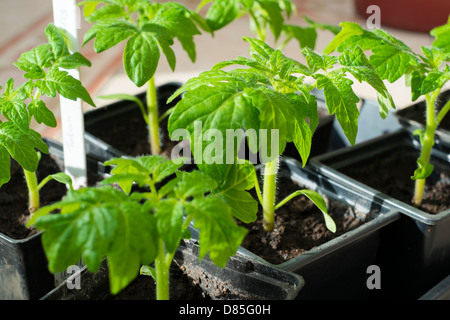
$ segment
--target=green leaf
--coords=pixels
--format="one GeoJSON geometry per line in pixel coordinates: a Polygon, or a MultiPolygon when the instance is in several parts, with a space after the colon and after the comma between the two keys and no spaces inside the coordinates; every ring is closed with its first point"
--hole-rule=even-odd
{"type": "Polygon", "coordinates": [[[184,212],[184,208],[182,203],[176,199],[162,199],[158,205],[155,213],[157,220],[158,231],[162,238],[164,242],[166,248],[168,252],[174,252],[178,247],[182,230],[184,212]]]}
{"type": "Polygon", "coordinates": [[[325,54],[330,54],[335,51],[339,49],[337,48],[348,39],[354,36],[359,36],[363,35],[364,31],[359,24],[350,22],[341,22],[339,25],[341,26],[341,30],[333,39],[327,46],[324,51],[325,54]]]}
{"type": "Polygon", "coordinates": [[[259,110],[260,128],[267,132],[267,144],[262,143],[266,148],[266,152],[261,154],[264,162],[265,162],[269,159],[281,154],[284,150],[287,142],[293,141],[293,133],[296,122],[296,110],[301,111],[301,107],[296,109],[296,104],[298,95],[294,94],[282,94],[268,88],[262,87],[257,90],[253,89],[246,90],[246,94],[251,98],[252,105],[256,107],[259,110]],[[272,130],[278,133],[278,141],[275,141],[272,145],[272,130]],[[264,159],[266,155],[267,159],[264,159]]]}
{"type": "Polygon", "coordinates": [[[46,126],[53,127],[53,128],[57,126],[57,121],[52,111],[48,109],[44,102],[41,100],[37,100],[32,102],[28,105],[28,110],[30,114],[30,116],[33,116],[38,123],[44,123],[46,126]]]}
{"type": "Polygon", "coordinates": [[[143,265],[140,270],[140,274],[142,275],[151,276],[156,282],[157,277],[155,268],[147,265],[143,265]]]}
{"type": "Polygon", "coordinates": [[[428,74],[425,78],[422,83],[421,91],[421,95],[424,95],[431,92],[443,87],[450,79],[450,68],[447,66],[445,70],[441,71],[433,71],[428,74]]]}
{"type": "Polygon", "coordinates": [[[0,188],[2,187],[1,186],[9,181],[11,177],[10,174],[10,161],[11,161],[9,152],[4,148],[5,147],[0,146],[0,188]]]}
{"type": "MultiPolygon", "coordinates": [[[[193,16],[187,8],[177,3],[170,2],[163,5],[150,22],[157,24],[168,30],[171,35],[179,40],[183,48],[187,53],[192,62],[196,60],[196,51],[193,36],[201,34],[194,21],[199,17],[193,18],[191,17],[193,16]]],[[[173,39],[166,38],[164,41],[160,41],[160,44],[169,43],[173,43],[173,39]]],[[[169,62],[172,60],[168,58],[169,62]]]]}
{"type": "Polygon", "coordinates": [[[315,28],[309,27],[302,27],[295,25],[291,25],[285,24],[283,28],[283,34],[289,37],[295,38],[299,42],[300,48],[308,47],[314,50],[316,43],[317,37],[317,33],[315,28]]]}
{"type": "Polygon", "coordinates": [[[316,128],[317,128],[319,122],[319,118],[317,102],[315,97],[312,95],[308,102],[304,96],[304,95],[299,96],[300,103],[298,104],[302,106],[302,109],[298,108],[303,112],[296,112],[295,130],[294,132],[293,141],[301,157],[303,166],[307,163],[312,145],[312,137],[316,128]]]}
{"type": "Polygon", "coordinates": [[[24,75],[25,78],[32,79],[42,79],[45,75],[45,70],[43,69],[50,67],[54,59],[54,56],[51,50],[51,44],[43,44],[29,51],[22,53],[18,60],[13,64],[21,70],[26,72],[24,75]]]}
{"type": "Polygon", "coordinates": [[[93,27],[91,32],[85,34],[85,38],[83,43],[85,43],[95,36],[94,48],[97,53],[100,53],[110,48],[127,39],[135,36],[138,31],[134,25],[130,23],[115,21],[110,23],[99,24],[93,27]]]}
{"type": "Polygon", "coordinates": [[[48,153],[48,146],[44,143],[39,134],[35,131],[30,129],[30,130],[26,135],[11,122],[4,122],[0,124],[0,144],[22,167],[28,171],[34,172],[37,169],[39,158],[35,149],[38,148],[41,152],[48,153]]]}
{"type": "Polygon", "coordinates": [[[136,277],[142,264],[148,264],[153,261],[157,253],[156,239],[157,235],[153,216],[148,213],[139,203],[132,201],[121,192],[111,187],[103,188],[85,188],[70,192],[63,200],[51,206],[42,208],[36,212],[35,226],[40,230],[44,230],[42,240],[49,264],[50,271],[55,272],[64,271],[69,265],[76,264],[81,257],[91,272],[97,271],[104,257],[108,257],[111,290],[113,294],[117,293],[136,277]],[[61,208],[61,214],[45,214],[56,208],[61,208]]]}
{"type": "Polygon", "coordinates": [[[70,176],[63,172],[59,172],[55,174],[53,174],[48,176],[43,180],[41,182],[38,186],[38,190],[39,190],[49,181],[53,179],[63,184],[64,184],[68,185],[71,190],[73,189],[72,182],[72,180],[70,176]]]}
{"type": "Polygon", "coordinates": [[[45,79],[36,81],[36,85],[40,88],[43,93],[50,97],[55,97],[57,92],[64,97],[71,100],[76,100],[79,98],[92,106],[96,106],[95,105],[87,90],[78,79],[76,79],[70,75],[66,71],[55,69],[51,69],[46,75],[45,79]]]}
{"type": "Polygon", "coordinates": [[[26,97],[21,89],[15,90],[13,89],[14,83],[13,79],[9,79],[5,88],[5,92],[0,96],[0,111],[7,119],[12,121],[19,129],[25,133],[28,133],[30,124],[30,117],[26,106],[23,101],[26,97]]]}
{"type": "Polygon", "coordinates": [[[382,79],[377,74],[367,58],[361,48],[357,47],[350,52],[348,51],[344,52],[339,58],[339,62],[360,82],[365,81],[375,89],[381,97],[379,99],[380,111],[381,117],[385,119],[390,109],[395,109],[395,104],[382,79]]]}
{"type": "Polygon", "coordinates": [[[209,9],[206,14],[206,20],[211,29],[214,31],[218,30],[225,26],[234,20],[238,16],[239,10],[239,0],[213,0],[213,4],[209,9]]]}
{"type": "Polygon", "coordinates": [[[403,76],[406,72],[412,60],[410,55],[399,49],[394,47],[384,46],[380,48],[375,48],[371,51],[374,53],[370,58],[370,62],[375,68],[382,79],[387,79],[391,84],[403,76]]]}
{"type": "Polygon", "coordinates": [[[156,38],[158,42],[159,46],[161,50],[165,55],[169,65],[173,72],[175,69],[176,61],[176,57],[174,52],[170,46],[174,43],[171,35],[167,29],[157,24],[150,23],[143,25],[143,30],[156,38]]]}
{"type": "Polygon", "coordinates": [[[433,43],[433,46],[444,49],[446,52],[450,52],[450,23],[447,23],[447,24],[440,26],[437,27],[432,30],[431,30],[430,34],[435,37],[435,39],[433,43]]]}
{"type": "Polygon", "coordinates": [[[414,180],[425,179],[429,177],[433,171],[434,170],[434,166],[432,164],[424,162],[423,160],[419,158],[417,161],[418,168],[415,171],[413,176],[411,176],[411,179],[414,180]]]}
{"type": "Polygon", "coordinates": [[[62,56],[68,54],[68,49],[66,43],[65,43],[63,35],[59,29],[53,24],[49,24],[45,30],[46,35],[49,43],[50,44],[55,58],[58,59],[62,56]]]}
{"type": "Polygon", "coordinates": [[[187,213],[194,217],[194,226],[199,229],[199,241],[200,247],[199,258],[202,259],[208,252],[212,261],[220,267],[224,267],[230,256],[235,255],[239,246],[247,232],[245,228],[237,226],[230,209],[225,203],[215,196],[196,199],[186,206],[187,213]]]}
{"type": "Polygon", "coordinates": [[[307,61],[310,70],[314,73],[320,70],[322,70],[327,71],[327,70],[332,68],[336,62],[336,57],[327,55],[321,55],[316,53],[309,48],[307,47],[302,50],[302,51],[307,61]]]}
{"type": "Polygon", "coordinates": [[[317,22],[304,15],[303,16],[304,20],[312,27],[312,29],[328,30],[329,31],[335,35],[336,35],[343,29],[339,26],[334,25],[319,23],[317,22]]]}
{"type": "Polygon", "coordinates": [[[325,201],[322,196],[318,193],[314,191],[306,189],[298,190],[289,195],[278,204],[276,206],[276,210],[282,206],[290,200],[295,197],[299,195],[303,195],[310,199],[317,207],[322,213],[324,218],[327,229],[334,233],[336,232],[336,225],[334,221],[328,213],[328,209],[325,201]]]}
{"type": "Polygon", "coordinates": [[[426,75],[416,69],[409,74],[410,88],[411,86],[412,101],[415,101],[422,96],[422,86],[424,81],[426,77],[426,75]]]}
{"type": "Polygon", "coordinates": [[[263,12],[259,15],[263,15],[268,24],[275,38],[278,39],[280,35],[283,28],[284,21],[284,17],[283,17],[281,8],[278,1],[257,0],[263,12]]]}
{"type": "Polygon", "coordinates": [[[86,4],[84,8],[85,10],[85,16],[87,21],[92,22],[102,20],[115,19],[124,18],[128,16],[124,6],[115,4],[110,4],[96,9],[96,3],[91,3],[90,6],[86,4]]]}
{"type": "Polygon", "coordinates": [[[383,80],[387,80],[392,83],[396,81],[408,71],[410,67],[420,63],[420,58],[406,45],[402,42],[381,29],[369,30],[364,30],[358,24],[349,22],[341,22],[342,29],[331,42],[325,50],[326,54],[337,50],[341,52],[352,50],[357,46],[363,50],[371,50],[373,54],[370,57],[370,61],[377,73],[383,80]]]}
{"type": "Polygon", "coordinates": [[[90,61],[85,58],[81,53],[77,52],[61,57],[58,63],[58,66],[64,69],[75,69],[82,66],[86,66],[90,67],[91,65],[90,61]]]}
{"type": "Polygon", "coordinates": [[[248,162],[244,164],[230,164],[218,165],[214,164],[208,165],[199,165],[201,171],[206,173],[218,182],[218,188],[213,192],[215,196],[219,197],[230,206],[233,216],[245,223],[255,222],[258,209],[258,204],[252,196],[246,191],[252,189],[257,182],[253,179],[255,172],[254,166],[248,162]]]}
{"type": "Polygon", "coordinates": [[[180,180],[174,189],[177,197],[185,199],[191,197],[196,197],[201,196],[208,192],[210,192],[216,188],[217,188],[217,182],[208,175],[196,170],[192,172],[185,172],[181,171],[177,172],[177,176],[181,178],[180,180]]]}
{"type": "MultiPolygon", "coordinates": [[[[236,89],[234,84],[220,83],[213,86],[202,86],[186,93],[184,97],[176,106],[169,119],[168,128],[171,135],[177,129],[183,129],[188,130],[191,134],[191,146],[192,150],[196,151],[196,144],[202,145],[202,151],[208,146],[203,142],[202,136],[207,136],[209,128],[222,133],[222,137],[226,137],[226,131],[240,129],[244,126],[247,130],[249,122],[246,119],[252,119],[251,114],[255,112],[248,107],[246,99],[244,97],[244,92],[236,89]],[[201,124],[201,128],[196,130],[201,131],[195,136],[196,125],[201,124]]],[[[197,163],[207,162],[208,163],[219,161],[226,162],[224,153],[221,155],[211,154],[212,158],[206,153],[202,152],[203,157],[199,158],[200,155],[194,152],[194,157],[197,163]],[[219,157],[219,159],[214,159],[214,157],[219,157]]]]}
{"type": "Polygon", "coordinates": [[[341,72],[339,70],[330,72],[327,76],[320,74],[316,74],[318,89],[324,89],[324,94],[329,113],[332,114],[336,114],[336,118],[341,126],[350,143],[355,144],[358,128],[358,123],[359,111],[357,105],[360,99],[353,91],[351,85],[354,83],[349,79],[345,78],[341,72]]]}
{"type": "Polygon", "coordinates": [[[111,171],[112,176],[103,180],[102,184],[117,182],[126,194],[130,194],[133,183],[137,183],[142,187],[149,187],[163,180],[163,179],[176,172],[183,163],[183,161],[179,161],[175,162],[171,160],[167,160],[163,157],[158,155],[151,155],[132,158],[128,158],[124,157],[120,158],[114,158],[109,160],[104,163],[107,166],[115,166],[111,171]]]}
{"type": "Polygon", "coordinates": [[[336,226],[334,221],[328,214],[328,210],[325,202],[322,196],[316,192],[311,190],[302,190],[301,193],[307,197],[319,208],[323,215],[325,222],[326,225],[329,230],[334,233],[336,232],[336,226]]]}
{"type": "Polygon", "coordinates": [[[147,83],[153,76],[156,70],[159,61],[160,55],[158,44],[155,38],[149,34],[145,33],[138,33],[129,40],[126,45],[123,58],[125,70],[129,78],[139,87],[140,87],[147,83]]]}

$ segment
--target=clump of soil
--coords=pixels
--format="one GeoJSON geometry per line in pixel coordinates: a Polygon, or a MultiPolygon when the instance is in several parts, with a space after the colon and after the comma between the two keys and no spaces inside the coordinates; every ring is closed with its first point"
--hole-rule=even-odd
{"type": "MultiPolygon", "coordinates": [[[[0,232],[13,239],[24,239],[36,233],[35,229],[26,227],[25,225],[29,218],[28,201],[28,191],[25,180],[23,169],[14,161],[11,162],[11,180],[2,187],[0,191],[0,232]]],[[[43,206],[59,201],[66,193],[67,189],[65,185],[51,179],[40,191],[40,204],[43,206]]],[[[47,176],[61,171],[54,159],[50,156],[43,154],[36,172],[38,181],[39,182],[47,176]]]]}
{"type": "MultiPolygon", "coordinates": [[[[242,244],[243,247],[271,263],[276,264],[280,264],[304,253],[347,232],[356,228],[364,223],[354,209],[348,205],[332,199],[325,198],[328,205],[328,212],[335,222],[337,227],[336,233],[333,233],[327,229],[321,211],[306,197],[302,195],[293,199],[280,208],[275,213],[275,226],[273,231],[269,232],[265,231],[263,227],[262,214],[262,209],[260,205],[257,220],[250,224],[242,224],[250,230],[242,244]]],[[[278,201],[283,199],[294,191],[306,188],[295,183],[289,178],[285,176],[281,176],[278,181],[278,201]]],[[[367,216],[368,221],[371,217],[367,216]]]]}
{"type": "MultiPolygon", "coordinates": [[[[419,155],[419,151],[404,147],[396,150],[388,154],[361,163],[357,166],[349,167],[339,170],[354,179],[386,194],[396,199],[411,205],[414,193],[414,181],[410,179],[417,167],[416,161],[419,155]]],[[[427,178],[426,183],[423,202],[419,209],[431,214],[436,214],[450,208],[450,166],[446,166],[441,162],[436,159],[432,159],[431,163],[434,167],[433,173],[427,178]]]]}

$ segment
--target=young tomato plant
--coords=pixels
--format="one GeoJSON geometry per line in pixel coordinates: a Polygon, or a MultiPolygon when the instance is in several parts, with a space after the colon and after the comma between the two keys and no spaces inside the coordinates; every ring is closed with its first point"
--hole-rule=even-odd
{"type": "Polygon", "coordinates": [[[271,31],[275,41],[277,42],[283,37],[284,39],[279,48],[280,50],[287,45],[293,39],[297,40],[301,48],[306,47],[314,48],[317,36],[316,28],[327,29],[335,34],[341,31],[339,27],[316,23],[306,17],[303,18],[308,22],[308,26],[304,27],[297,25],[287,23],[291,16],[296,13],[296,8],[294,3],[289,0],[234,0],[228,1],[216,0],[204,0],[198,5],[197,12],[200,12],[205,5],[211,4],[206,13],[206,20],[212,31],[219,30],[233,21],[245,15],[249,16],[250,28],[260,41],[267,41],[268,30],[271,31]]]}
{"type": "Polygon", "coordinates": [[[240,182],[245,179],[245,170],[229,173],[229,179],[221,181],[221,185],[214,179],[200,171],[185,172],[177,170],[183,162],[175,162],[156,155],[133,158],[115,158],[105,163],[113,166],[112,176],[104,180],[102,184],[118,183],[123,191],[110,185],[98,187],[89,187],[70,192],[62,201],[40,209],[29,224],[34,223],[37,228],[44,231],[42,239],[49,262],[49,269],[53,272],[61,271],[82,258],[88,269],[94,273],[98,269],[104,257],[108,258],[109,275],[111,292],[115,294],[129,284],[139,273],[151,274],[156,280],[157,299],[169,299],[169,268],[181,240],[191,237],[188,227],[192,221],[199,232],[200,260],[208,253],[212,261],[220,267],[224,267],[229,257],[235,254],[247,231],[242,227],[238,226],[233,216],[232,199],[226,195],[234,190],[241,191],[240,182]],[[62,209],[60,214],[46,214],[55,209],[62,209]],[[134,184],[140,187],[140,191],[131,191],[134,184]]]}
{"type": "Polygon", "coordinates": [[[55,179],[63,183],[71,184],[70,177],[62,173],[51,175],[38,184],[35,172],[38,166],[40,154],[36,149],[48,154],[48,147],[41,138],[40,134],[30,128],[31,118],[50,127],[56,127],[57,123],[53,113],[47,108],[41,96],[55,97],[57,93],[69,99],[74,100],[80,98],[91,105],[95,106],[89,94],[80,81],[72,77],[68,72],[60,69],[71,69],[83,66],[89,66],[90,62],[78,52],[71,54],[64,39],[64,33],[52,24],[44,30],[49,42],[22,54],[15,64],[19,69],[25,72],[24,77],[28,80],[15,90],[13,78],[7,81],[4,91],[0,96],[0,112],[7,120],[0,123],[0,186],[10,180],[10,160],[12,156],[23,169],[29,192],[29,208],[31,215],[39,206],[39,191],[49,179],[55,179]]]}
{"type": "Polygon", "coordinates": [[[325,52],[331,52],[335,50],[342,51],[352,47],[358,46],[363,50],[371,50],[370,61],[381,78],[392,83],[405,76],[407,85],[411,87],[413,101],[424,96],[426,101],[425,124],[425,130],[420,130],[415,133],[420,136],[421,146],[420,156],[417,160],[417,167],[411,179],[415,181],[415,189],[412,201],[415,206],[421,206],[426,178],[433,172],[433,166],[430,162],[430,156],[434,144],[436,129],[450,109],[450,100],[438,111],[437,100],[443,88],[450,80],[450,68],[448,64],[450,60],[450,22],[431,31],[434,41],[430,47],[421,46],[422,54],[415,53],[410,47],[386,32],[380,29],[368,31],[361,28],[358,24],[347,22],[341,23],[342,30],[329,45],[325,52]]]}
{"type": "MultiPolygon", "coordinates": [[[[225,145],[218,143],[218,147],[210,147],[216,143],[222,141],[222,137],[229,137],[230,131],[246,129],[250,151],[255,153],[259,150],[261,159],[265,166],[262,197],[258,194],[264,213],[264,223],[266,230],[272,230],[274,226],[274,211],[294,196],[302,193],[309,197],[322,211],[329,228],[333,230],[336,227],[327,213],[322,199],[317,193],[306,190],[298,191],[275,205],[278,159],[284,150],[287,142],[294,142],[305,166],[310,153],[312,136],[318,124],[318,114],[316,98],[311,94],[311,90],[316,87],[323,90],[329,112],[335,114],[350,142],[354,144],[356,139],[359,111],[357,107],[358,98],[354,93],[351,86],[353,82],[345,76],[347,72],[353,75],[360,81],[365,81],[374,87],[382,98],[382,115],[386,114],[386,110],[393,107],[393,102],[382,81],[376,74],[363,52],[358,48],[343,53],[339,58],[326,55],[320,55],[307,48],[301,50],[307,61],[308,66],[286,57],[279,50],[275,50],[262,41],[256,39],[244,38],[250,45],[251,58],[240,57],[236,60],[221,62],[210,71],[203,72],[197,77],[191,79],[168,100],[172,99],[182,93],[186,92],[169,118],[169,131],[173,139],[179,138],[177,129],[186,130],[190,133],[183,138],[190,139],[195,161],[201,169],[208,168],[208,164],[238,162],[236,145],[227,138],[225,145]],[[225,72],[224,67],[243,66],[225,72]],[[204,145],[202,140],[214,140],[213,144],[204,145]],[[342,66],[337,69],[338,59],[342,66]],[[312,80],[308,85],[306,77],[312,80]]],[[[254,179],[256,188],[260,188],[254,179]]]]}
{"type": "MultiPolygon", "coordinates": [[[[152,154],[160,154],[161,150],[159,128],[160,118],[158,114],[157,95],[154,76],[159,62],[161,51],[166,57],[169,65],[173,71],[176,65],[176,56],[171,47],[174,43],[174,39],[178,40],[192,61],[196,60],[196,49],[193,37],[200,34],[198,27],[209,31],[207,24],[199,15],[180,4],[172,2],[162,3],[153,3],[147,0],[116,0],[112,1],[89,0],[79,3],[84,6],[84,14],[87,20],[95,25],[85,34],[83,45],[95,38],[94,50],[99,53],[111,48],[126,40],[123,56],[123,64],[127,75],[132,82],[139,87],[146,85],[146,95],[147,111],[142,103],[138,102],[149,129],[149,140],[152,154]]],[[[136,98],[125,94],[104,96],[108,98],[128,99],[136,102],[136,98]]]]}

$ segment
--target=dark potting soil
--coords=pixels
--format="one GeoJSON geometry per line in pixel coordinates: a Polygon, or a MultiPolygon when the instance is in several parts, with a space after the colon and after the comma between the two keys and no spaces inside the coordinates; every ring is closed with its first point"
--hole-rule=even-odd
{"type": "MultiPolygon", "coordinates": [[[[171,266],[170,271],[171,277],[169,283],[170,300],[200,300],[210,299],[207,295],[194,280],[188,277],[181,267],[174,262],[171,266]]],[[[128,286],[116,295],[108,295],[104,297],[104,300],[156,300],[156,284],[154,280],[151,276],[139,275],[136,279],[131,282],[128,286]]]]}
{"type": "MultiPolygon", "coordinates": [[[[24,239],[36,233],[35,229],[25,227],[25,223],[29,220],[28,199],[28,191],[25,180],[23,169],[16,163],[12,161],[11,168],[11,181],[2,186],[0,194],[0,232],[13,239],[24,239]]],[[[66,193],[66,186],[51,179],[40,191],[40,202],[41,206],[50,204],[60,200],[66,193]]],[[[47,176],[61,171],[55,161],[49,156],[43,154],[37,172],[38,183],[47,176]]]]}
{"type": "MultiPolygon", "coordinates": [[[[311,249],[331,240],[347,232],[356,228],[365,222],[359,218],[361,213],[355,212],[353,208],[343,203],[324,197],[328,207],[328,212],[336,224],[337,228],[336,233],[333,233],[327,229],[321,211],[306,197],[302,195],[293,199],[280,208],[275,213],[275,226],[273,231],[269,232],[264,230],[262,220],[262,209],[260,205],[257,220],[251,224],[245,225],[249,231],[242,244],[243,247],[269,262],[275,264],[279,264],[305,253],[311,249]]],[[[294,191],[306,188],[297,184],[287,177],[280,177],[277,183],[278,187],[277,200],[283,199],[294,191]]],[[[365,221],[372,219],[367,214],[365,221]]]]}
{"type": "MultiPolygon", "coordinates": [[[[150,153],[149,132],[146,123],[139,114],[134,117],[129,117],[126,122],[117,122],[114,126],[109,126],[96,135],[99,138],[117,149],[127,155],[136,156],[149,155],[150,153]]],[[[170,157],[172,149],[180,142],[178,141],[171,141],[167,131],[167,121],[166,119],[161,122],[160,133],[160,137],[162,149],[162,155],[170,157]]]]}
{"type": "MultiPolygon", "coordinates": [[[[170,268],[170,273],[169,290],[170,300],[227,300],[234,299],[245,300],[249,299],[256,300],[263,298],[261,297],[249,296],[248,293],[242,292],[226,281],[217,280],[213,275],[200,268],[195,268],[195,266],[190,264],[187,266],[174,260],[170,268]]],[[[150,276],[139,275],[136,279],[131,282],[128,286],[116,295],[109,294],[102,298],[105,300],[156,300],[156,284],[153,278],[150,276]]]]}
{"type": "MultiPolygon", "coordinates": [[[[410,178],[413,174],[417,166],[416,162],[419,152],[408,148],[402,148],[390,153],[358,164],[358,166],[345,168],[340,170],[345,174],[360,182],[369,186],[405,203],[412,205],[412,200],[414,193],[414,181],[410,178]]],[[[423,202],[419,209],[432,214],[436,214],[450,208],[450,166],[447,166],[437,160],[432,158],[431,163],[434,167],[433,174],[426,179],[423,202]]]]}

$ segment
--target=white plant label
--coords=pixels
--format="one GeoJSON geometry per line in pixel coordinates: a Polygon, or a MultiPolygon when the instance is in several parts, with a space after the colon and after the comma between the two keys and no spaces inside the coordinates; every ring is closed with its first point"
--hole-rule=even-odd
{"type": "MultiPolygon", "coordinates": [[[[60,96],[61,123],[62,127],[65,172],[72,178],[73,188],[76,189],[87,186],[87,173],[86,156],[84,134],[84,121],[82,103],[80,99],[73,101],[60,96]]],[[[76,4],[76,0],[53,0],[53,6],[54,24],[67,32],[70,42],[68,45],[70,51],[75,52],[79,50],[77,31],[80,26],[80,9],[76,4]]],[[[57,285],[65,281],[71,274],[66,272],[55,273],[55,284],[57,285]]],[[[75,69],[65,70],[75,78],[80,80],[80,75],[79,70],[75,69]]],[[[82,260],[77,265],[82,266],[82,260]]]]}
{"type": "MultiPolygon", "coordinates": [[[[73,101],[60,96],[61,119],[63,140],[65,172],[73,179],[73,187],[76,189],[87,186],[86,156],[84,134],[84,120],[81,100],[73,101]]],[[[80,9],[76,4],[76,0],[53,0],[54,25],[65,30],[69,36],[70,43],[68,45],[71,52],[78,51],[78,42],[77,31],[80,26],[80,9]]],[[[75,69],[71,70],[66,70],[70,75],[79,80],[80,76],[79,70],[75,69]]]]}

